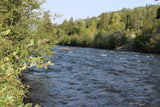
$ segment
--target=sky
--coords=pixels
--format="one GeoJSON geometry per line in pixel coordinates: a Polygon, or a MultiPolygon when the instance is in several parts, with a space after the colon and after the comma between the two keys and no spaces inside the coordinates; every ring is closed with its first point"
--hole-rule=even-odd
{"type": "Polygon", "coordinates": [[[84,19],[88,17],[99,16],[101,13],[106,12],[115,11],[120,10],[124,8],[132,8],[130,9],[141,6],[146,6],[146,4],[155,4],[160,3],[153,0],[46,0],[46,3],[41,7],[45,10],[50,10],[51,15],[55,16],[54,15],[55,13],[58,14],[63,14],[63,16],[54,20],[51,21],[54,23],[61,24],[65,19],[69,20],[72,16],[74,20],[80,19],[84,19]]]}

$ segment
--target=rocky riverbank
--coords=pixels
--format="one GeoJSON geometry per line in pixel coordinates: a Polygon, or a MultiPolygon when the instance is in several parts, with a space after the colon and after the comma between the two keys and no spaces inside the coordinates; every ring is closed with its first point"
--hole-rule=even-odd
{"type": "Polygon", "coordinates": [[[133,41],[132,43],[129,43],[117,48],[116,49],[116,50],[121,51],[135,51],[136,50],[134,46],[134,45],[133,41]]]}

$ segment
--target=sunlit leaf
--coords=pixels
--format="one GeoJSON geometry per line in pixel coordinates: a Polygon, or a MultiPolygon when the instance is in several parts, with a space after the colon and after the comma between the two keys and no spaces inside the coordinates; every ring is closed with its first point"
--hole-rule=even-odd
{"type": "Polygon", "coordinates": [[[29,54],[27,50],[25,50],[25,56],[26,58],[29,54]]]}
{"type": "Polygon", "coordinates": [[[25,54],[23,51],[20,55],[20,58],[23,58],[25,54]]]}
{"type": "Polygon", "coordinates": [[[20,49],[19,47],[19,45],[16,50],[17,53],[20,49]]]}
{"type": "Polygon", "coordinates": [[[14,57],[17,53],[18,52],[13,52],[14,57]]]}
{"type": "Polygon", "coordinates": [[[1,101],[0,103],[0,107],[7,107],[7,102],[1,101]]]}
{"type": "Polygon", "coordinates": [[[38,103],[36,106],[35,104],[35,107],[39,107],[38,103]]]}
{"type": "Polygon", "coordinates": [[[24,106],[25,107],[32,107],[32,105],[33,104],[29,103],[24,106]]]}
{"type": "Polygon", "coordinates": [[[34,45],[34,39],[31,39],[30,44],[33,45],[34,45]]]}
{"type": "Polygon", "coordinates": [[[0,35],[4,36],[9,34],[10,32],[10,28],[9,30],[1,32],[0,35]]]}
{"type": "Polygon", "coordinates": [[[8,69],[8,65],[6,63],[5,66],[4,72],[6,72],[8,69]]]}
{"type": "Polygon", "coordinates": [[[12,52],[9,56],[9,60],[12,60],[13,58],[13,54],[12,52]]]}
{"type": "Polygon", "coordinates": [[[41,69],[40,68],[42,67],[38,64],[37,63],[37,68],[41,69]]]}

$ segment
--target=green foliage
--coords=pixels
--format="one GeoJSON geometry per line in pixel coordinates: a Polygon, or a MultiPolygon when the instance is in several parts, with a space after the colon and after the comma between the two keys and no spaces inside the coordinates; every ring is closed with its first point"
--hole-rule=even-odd
{"type": "Polygon", "coordinates": [[[80,42],[81,46],[88,46],[89,48],[91,41],[92,43],[91,34],[91,33],[89,29],[85,29],[85,28],[81,30],[79,36],[80,36],[79,39],[80,37],[80,42]]]}
{"type": "Polygon", "coordinates": [[[113,33],[112,35],[108,35],[108,36],[105,41],[106,48],[109,49],[115,49],[116,47],[116,41],[117,39],[115,35],[113,33]]]}
{"type": "Polygon", "coordinates": [[[159,19],[160,19],[160,8],[157,9],[157,14],[156,18],[159,19]]]}
{"type": "MultiPolygon", "coordinates": [[[[22,0],[1,0],[0,3],[1,7],[0,8],[0,106],[3,107],[19,107],[24,105],[23,102],[23,98],[25,97],[25,93],[27,92],[28,87],[21,83],[21,78],[20,80],[19,75],[21,75],[21,71],[27,68],[33,67],[34,66],[47,68],[47,66],[51,64],[49,59],[46,59],[46,55],[52,57],[52,54],[50,50],[53,46],[55,42],[56,38],[54,33],[52,29],[53,29],[53,26],[50,19],[49,12],[45,12],[44,15],[46,17],[41,17],[41,13],[42,14],[39,10],[42,3],[44,3],[44,0],[22,0]]],[[[27,107],[31,107],[31,103],[24,106],[27,107]]]]}
{"type": "Polygon", "coordinates": [[[128,41],[127,33],[125,32],[117,32],[114,34],[116,38],[116,48],[126,44],[128,41]]]}
{"type": "Polygon", "coordinates": [[[143,32],[137,35],[135,39],[135,47],[137,51],[145,52],[149,52],[160,53],[160,47],[159,49],[160,45],[160,33],[158,32],[159,30],[158,26],[156,29],[152,28],[153,29],[147,29],[143,30],[143,32]]]}
{"type": "Polygon", "coordinates": [[[94,41],[94,47],[98,48],[111,49],[117,49],[115,48],[123,45],[127,43],[127,38],[126,33],[116,32],[117,33],[102,31],[101,31],[95,36],[94,41]]]}
{"type": "Polygon", "coordinates": [[[81,42],[79,39],[78,35],[76,34],[75,34],[71,36],[70,43],[71,46],[80,46],[80,42],[81,42]]]}
{"type": "Polygon", "coordinates": [[[69,45],[70,43],[70,36],[64,35],[62,40],[60,44],[59,42],[60,45],[62,42],[62,45],[69,45]]]}
{"type": "Polygon", "coordinates": [[[160,33],[159,33],[152,35],[152,36],[149,40],[149,44],[148,42],[147,47],[149,47],[148,51],[151,52],[153,52],[160,53],[160,47],[159,49],[160,45],[160,33]]]}
{"type": "Polygon", "coordinates": [[[104,31],[105,30],[101,30],[101,32],[100,30],[96,36],[95,36],[94,40],[93,44],[94,42],[94,47],[99,48],[105,48],[105,44],[107,36],[112,34],[112,33],[104,31]]]}
{"type": "Polygon", "coordinates": [[[99,29],[108,30],[109,20],[108,14],[106,13],[102,13],[100,17],[100,19],[98,27],[99,29]]]}
{"type": "Polygon", "coordinates": [[[59,32],[60,30],[57,31],[58,35],[61,35],[61,41],[58,43],[63,45],[80,46],[91,47],[100,48],[111,49],[115,49],[129,43],[133,43],[134,40],[135,47],[137,51],[150,52],[159,52],[159,41],[158,36],[160,32],[159,28],[160,30],[159,20],[155,19],[158,18],[159,13],[158,13],[157,9],[159,9],[159,4],[157,5],[146,5],[146,7],[139,7],[132,9],[127,9],[125,8],[121,10],[116,12],[102,13],[100,16],[96,17],[88,18],[84,20],[79,20],[73,21],[72,17],[69,21],[65,20],[62,25],[59,25],[62,32],[63,30],[63,34],[59,32]],[[146,48],[149,47],[151,48],[146,48]]]}

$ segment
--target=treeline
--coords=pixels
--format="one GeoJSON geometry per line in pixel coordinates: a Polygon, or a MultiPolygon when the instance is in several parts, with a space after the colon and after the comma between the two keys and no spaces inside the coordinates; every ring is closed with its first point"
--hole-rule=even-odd
{"type": "Polygon", "coordinates": [[[159,5],[146,5],[146,7],[140,7],[132,9],[127,9],[125,8],[119,11],[104,13],[97,17],[88,18],[83,20],[82,19],[74,21],[71,17],[69,21],[65,20],[62,24],[57,26],[56,28],[57,28],[56,34],[58,35],[59,41],[59,45],[81,46],[86,47],[91,47],[109,49],[115,49],[119,47],[129,43],[133,43],[134,45],[135,50],[145,52],[160,52],[160,47],[159,49],[160,43],[160,33],[159,35],[160,29],[159,30],[160,22],[156,17],[160,14],[156,11],[159,7],[159,5]]]}

